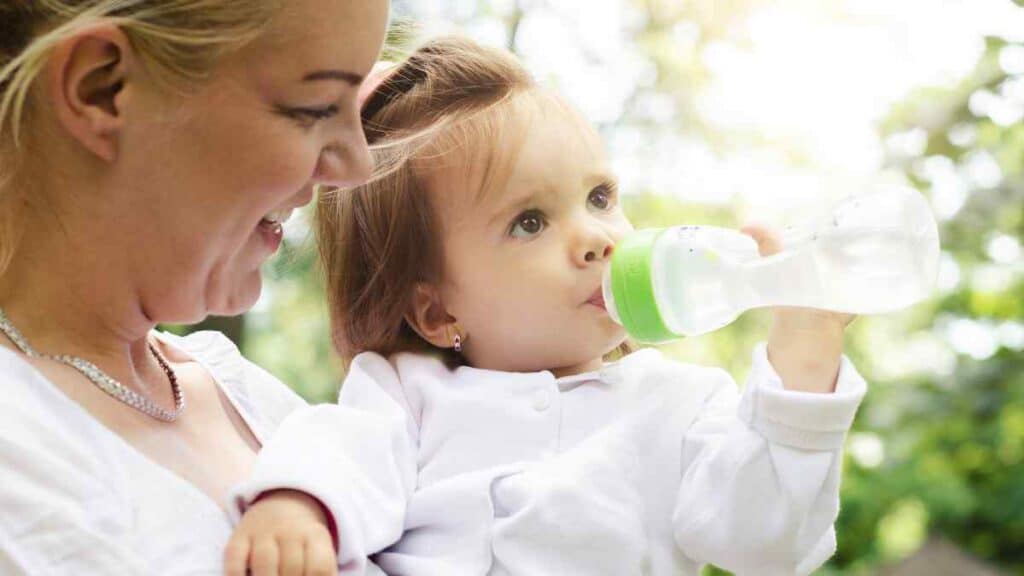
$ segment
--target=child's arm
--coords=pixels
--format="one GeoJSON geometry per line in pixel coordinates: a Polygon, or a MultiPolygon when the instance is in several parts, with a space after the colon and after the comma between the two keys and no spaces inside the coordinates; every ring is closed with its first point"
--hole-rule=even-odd
{"type": "Polygon", "coordinates": [[[739,574],[809,574],[829,558],[835,549],[834,522],[838,511],[842,445],[867,386],[847,358],[842,358],[834,394],[819,394],[786,390],[768,360],[765,345],[759,343],[754,352],[754,362],[741,399],[734,383],[726,371],[717,370],[717,389],[686,434],[683,446],[683,475],[673,515],[674,536],[683,553],[700,563],[710,563],[739,574]]]}
{"type": "MultiPolygon", "coordinates": [[[[845,327],[854,319],[853,315],[814,309],[791,307],[778,307],[773,310],[773,321],[768,338],[768,354],[769,360],[787,390],[826,393],[833,391],[842,353],[845,327]]],[[[761,226],[749,225],[741,230],[756,240],[761,256],[769,256],[782,250],[781,241],[773,231],[761,226]]]]}
{"type": "MultiPolygon", "coordinates": [[[[719,374],[724,381],[689,431],[684,444],[684,476],[673,519],[677,541],[687,556],[740,573],[775,574],[809,574],[831,556],[835,549],[834,522],[838,512],[842,445],[867,386],[847,359],[842,357],[843,331],[853,316],[803,308],[776,308],[767,346],[759,345],[754,354],[754,363],[741,401],[738,405],[734,385],[726,373],[719,374]]],[[[778,240],[764,229],[749,227],[744,230],[758,241],[762,256],[779,251],[778,240]]]]}
{"type": "Polygon", "coordinates": [[[249,481],[233,491],[234,512],[244,514],[225,556],[235,570],[243,558],[253,569],[256,561],[276,563],[277,569],[296,565],[300,574],[308,561],[323,565],[322,544],[326,538],[331,572],[362,574],[367,568],[369,556],[396,542],[402,534],[406,504],[415,486],[418,433],[414,407],[410,406],[396,370],[385,358],[375,354],[362,354],[352,362],[336,406],[320,405],[290,414],[260,452],[249,481]],[[304,552],[301,562],[294,550],[304,552]]]}

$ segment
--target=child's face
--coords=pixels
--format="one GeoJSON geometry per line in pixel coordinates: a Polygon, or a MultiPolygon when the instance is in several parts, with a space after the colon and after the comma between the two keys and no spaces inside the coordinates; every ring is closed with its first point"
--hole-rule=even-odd
{"type": "Polygon", "coordinates": [[[600,367],[602,357],[623,342],[625,331],[611,320],[600,299],[602,277],[615,243],[633,228],[621,210],[617,190],[598,134],[567,106],[553,102],[542,102],[538,111],[520,112],[511,122],[525,122],[525,139],[503,191],[483,195],[459,185],[436,194],[437,210],[444,224],[445,282],[440,292],[447,310],[467,336],[463,351],[471,365],[482,368],[513,371],[551,370],[560,375],[580,372],[600,367]]]}

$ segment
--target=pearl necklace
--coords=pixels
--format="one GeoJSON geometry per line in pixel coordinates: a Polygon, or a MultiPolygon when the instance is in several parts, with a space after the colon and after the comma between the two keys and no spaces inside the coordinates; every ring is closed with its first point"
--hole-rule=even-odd
{"type": "Polygon", "coordinates": [[[175,409],[171,411],[157,405],[151,399],[128,388],[105,373],[95,365],[81,358],[68,355],[52,355],[38,353],[9,320],[2,309],[0,309],[0,329],[26,356],[34,358],[45,358],[57,361],[72,367],[81,373],[99,388],[112,397],[138,411],[163,422],[174,422],[184,410],[185,400],[175,373],[165,360],[150,342],[148,345],[149,350],[167,376],[170,383],[175,403],[175,409]]]}

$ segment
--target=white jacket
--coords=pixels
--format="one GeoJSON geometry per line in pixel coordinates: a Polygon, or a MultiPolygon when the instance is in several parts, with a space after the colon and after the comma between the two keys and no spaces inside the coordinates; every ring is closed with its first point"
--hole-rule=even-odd
{"type": "Polygon", "coordinates": [[[787,392],[767,360],[764,343],[754,350],[752,369],[742,398],[725,370],[673,362],[654,349],[641,350],[596,372],[558,379],[549,372],[511,373],[461,367],[451,371],[435,358],[405,353],[388,359],[373,353],[360,354],[353,362],[337,404],[299,410],[287,418],[261,452],[251,480],[234,491],[239,513],[261,492],[279,487],[304,490],[323,501],[337,524],[341,574],[471,575],[490,574],[556,575],[699,574],[701,564],[712,563],[739,574],[808,574],[834,553],[842,443],[867,386],[844,356],[834,394],[787,392]]]}

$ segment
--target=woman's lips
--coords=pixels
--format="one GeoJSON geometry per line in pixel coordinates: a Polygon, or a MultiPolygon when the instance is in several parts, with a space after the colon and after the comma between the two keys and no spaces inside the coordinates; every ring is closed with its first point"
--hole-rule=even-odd
{"type": "Polygon", "coordinates": [[[263,219],[257,227],[258,232],[272,253],[277,251],[281,244],[283,239],[283,227],[281,223],[270,221],[263,219]]]}

